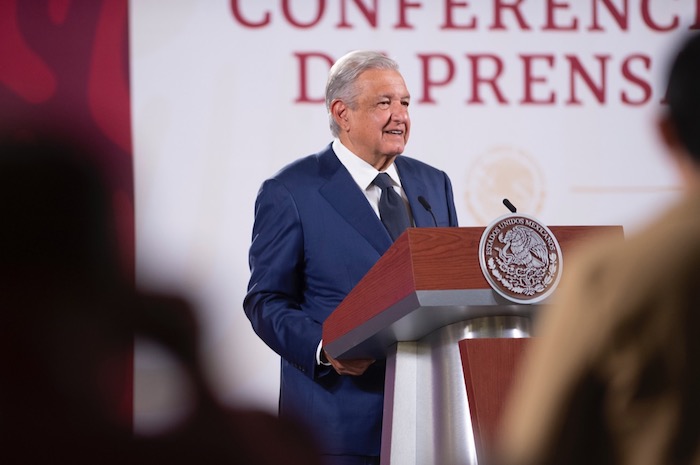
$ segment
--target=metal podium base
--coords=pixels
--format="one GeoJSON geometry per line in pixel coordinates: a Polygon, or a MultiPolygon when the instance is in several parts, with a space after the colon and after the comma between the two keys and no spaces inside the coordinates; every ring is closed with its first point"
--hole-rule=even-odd
{"type": "Polygon", "coordinates": [[[454,323],[438,329],[417,341],[397,343],[387,357],[387,364],[381,465],[477,465],[477,457],[459,348],[459,340],[474,338],[512,338],[529,337],[531,333],[531,319],[526,316],[487,316],[454,323]]]}

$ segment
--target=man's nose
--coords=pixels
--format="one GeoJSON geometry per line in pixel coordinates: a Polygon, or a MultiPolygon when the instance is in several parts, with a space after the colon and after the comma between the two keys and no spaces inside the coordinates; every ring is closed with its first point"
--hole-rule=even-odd
{"type": "Polygon", "coordinates": [[[399,122],[406,122],[408,119],[408,106],[401,104],[403,103],[393,104],[392,113],[392,120],[399,122]]]}

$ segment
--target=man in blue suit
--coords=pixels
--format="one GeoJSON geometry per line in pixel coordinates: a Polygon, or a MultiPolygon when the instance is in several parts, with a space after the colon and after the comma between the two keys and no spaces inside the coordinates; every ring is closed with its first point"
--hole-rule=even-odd
{"type": "Polygon", "coordinates": [[[324,352],[321,339],[323,322],[391,245],[394,241],[380,219],[380,189],[373,181],[379,173],[388,173],[392,187],[400,196],[409,224],[417,227],[458,226],[450,180],[444,172],[402,155],[410,133],[409,103],[410,96],[396,62],[376,52],[356,51],[342,57],[331,68],[326,88],[326,103],[334,141],[321,151],[292,163],[262,184],[255,205],[255,220],[249,258],[251,273],[244,309],[256,332],[281,358],[280,415],[306,424],[315,436],[325,461],[329,465],[379,464],[385,368],[382,360],[335,360],[324,352]],[[429,202],[430,212],[419,201],[420,196],[429,202]]]}

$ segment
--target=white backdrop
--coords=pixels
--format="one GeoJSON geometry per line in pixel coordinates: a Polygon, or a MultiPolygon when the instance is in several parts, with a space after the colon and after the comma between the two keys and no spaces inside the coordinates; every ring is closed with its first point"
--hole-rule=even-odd
{"type": "Polygon", "coordinates": [[[662,83],[668,53],[697,17],[695,0],[532,0],[507,2],[518,7],[497,9],[498,0],[449,1],[349,0],[131,0],[130,5],[131,78],[136,187],[137,279],[143,285],[173,290],[190,298],[200,313],[206,340],[203,350],[213,385],[224,399],[275,411],[279,384],[277,356],[255,336],[242,309],[248,276],[247,253],[252,228],[254,199],[262,181],[290,161],[323,148],[331,139],[322,98],[328,62],[353,49],[378,49],[398,60],[412,96],[411,113],[413,127],[406,153],[447,171],[454,185],[460,226],[484,225],[506,212],[500,200],[507,196],[520,210],[548,224],[621,224],[631,233],[678,194],[677,178],[664,156],[652,123],[664,94],[662,83]]]}

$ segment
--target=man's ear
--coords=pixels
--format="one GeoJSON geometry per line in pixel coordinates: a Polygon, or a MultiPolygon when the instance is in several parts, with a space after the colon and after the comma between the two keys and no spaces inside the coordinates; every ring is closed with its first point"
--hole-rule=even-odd
{"type": "Polygon", "coordinates": [[[330,111],[332,116],[340,128],[345,131],[349,130],[348,111],[348,107],[342,100],[336,99],[331,103],[330,107],[330,111]]]}
{"type": "Polygon", "coordinates": [[[659,117],[657,121],[657,125],[661,138],[664,143],[671,151],[675,151],[683,147],[679,137],[676,127],[669,114],[664,114],[659,117]]]}

